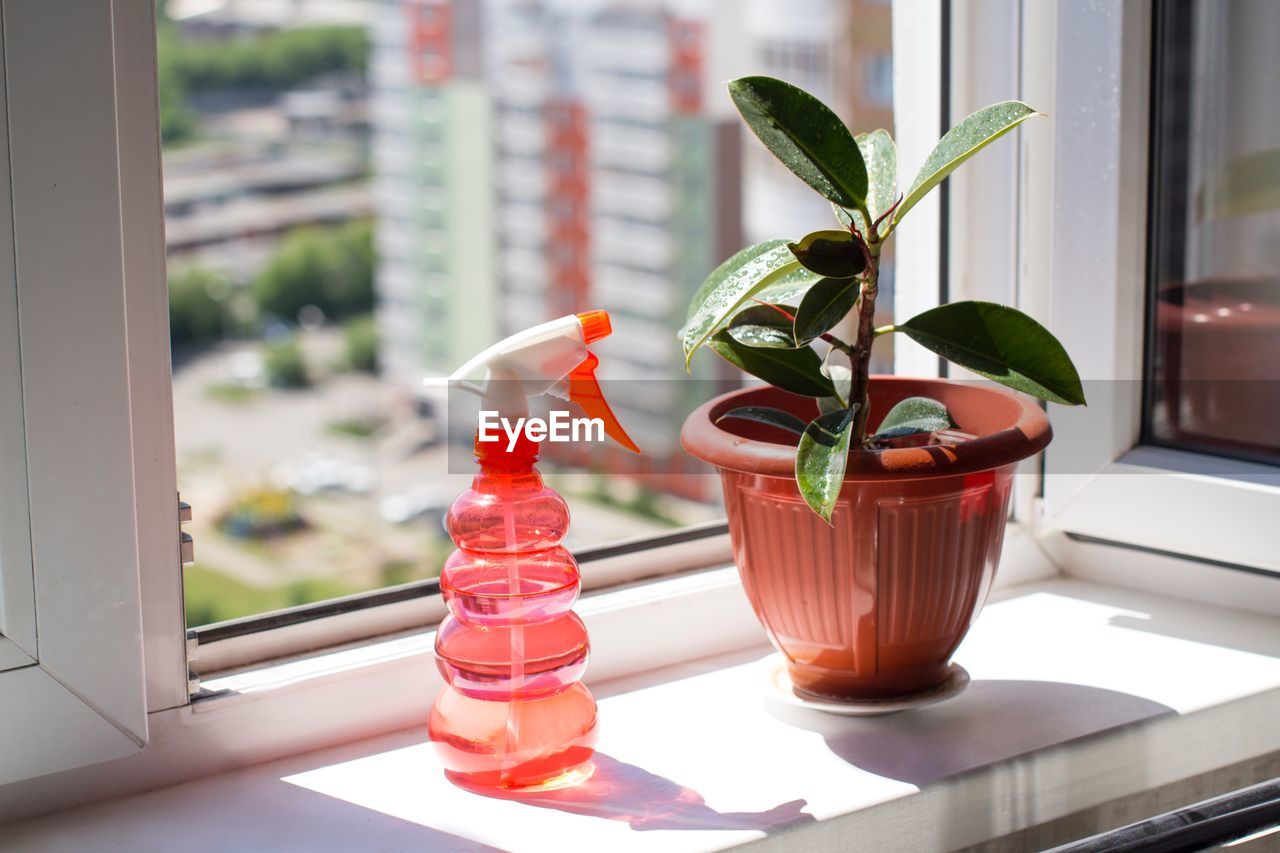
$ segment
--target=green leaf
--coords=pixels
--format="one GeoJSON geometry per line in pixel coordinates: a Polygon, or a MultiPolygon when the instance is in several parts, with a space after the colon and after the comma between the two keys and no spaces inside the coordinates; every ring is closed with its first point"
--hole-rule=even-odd
{"type": "Polygon", "coordinates": [[[856,406],[820,415],[807,426],[797,448],[796,461],[796,479],[800,492],[809,506],[829,523],[844,480],[850,443],[851,425],[856,406]]]}
{"type": "Polygon", "coordinates": [[[905,398],[890,409],[876,431],[876,438],[892,438],[924,432],[932,432],[951,428],[953,423],[945,406],[940,402],[931,398],[918,396],[905,398]]]}
{"type": "Polygon", "coordinates": [[[834,230],[821,230],[806,235],[796,242],[788,243],[788,247],[802,265],[810,271],[829,278],[846,279],[857,275],[865,269],[866,262],[862,250],[848,231],[834,230]]]}
{"type": "Polygon", "coordinates": [[[699,307],[705,302],[709,294],[719,287],[730,274],[754,259],[780,246],[785,245],[786,240],[776,239],[754,244],[739,251],[723,262],[707,276],[691,299],[685,320],[691,320],[699,307]]]}
{"type": "Polygon", "coordinates": [[[771,285],[775,284],[800,266],[782,240],[759,244],[744,249],[717,267],[699,289],[690,307],[688,320],[680,333],[687,369],[694,352],[714,333],[719,326],[748,300],[771,285]]]}
{"type": "Polygon", "coordinates": [[[817,397],[833,395],[834,391],[831,381],[821,373],[821,358],[811,348],[803,347],[796,349],[761,348],[742,345],[726,331],[720,331],[707,343],[713,350],[728,361],[748,373],[778,388],[805,396],[817,397]]]}
{"type": "Polygon", "coordinates": [[[799,435],[803,434],[806,428],[806,423],[798,417],[786,411],[772,407],[760,406],[743,406],[731,410],[720,416],[716,421],[716,424],[726,419],[733,418],[765,424],[783,429],[799,435]]]}
{"type": "Polygon", "coordinates": [[[857,208],[863,204],[868,188],[867,170],[858,146],[847,128],[827,106],[804,90],[770,77],[754,76],[733,80],[728,85],[731,97],[749,127],[774,155],[797,176],[827,199],[850,208],[857,208]]]}
{"type": "Polygon", "coordinates": [[[846,404],[838,398],[834,396],[816,398],[820,414],[826,414],[831,412],[840,411],[846,408],[846,404]]]}
{"type": "Polygon", "coordinates": [[[994,104],[978,110],[961,121],[945,134],[929,155],[894,216],[895,224],[934,187],[948,176],[960,165],[979,151],[1029,118],[1041,114],[1023,102],[1010,100],[994,104]]]}
{"type": "MultiPolygon", "coordinates": [[[[870,133],[859,134],[855,139],[865,162],[869,179],[866,206],[874,221],[890,210],[896,200],[897,188],[897,151],[894,141],[888,132],[882,128],[870,133]]],[[[837,218],[846,229],[854,223],[865,236],[870,228],[863,220],[860,212],[847,210],[833,203],[833,209],[837,218]]],[[[879,225],[880,236],[886,235],[891,225],[891,220],[887,219],[879,225]]]]}
{"type": "Polygon", "coordinates": [[[733,316],[726,330],[734,340],[746,346],[795,349],[798,345],[794,337],[793,320],[794,309],[789,309],[779,306],[783,311],[769,305],[752,305],[743,309],[733,316]]]}
{"type": "Polygon", "coordinates": [[[844,364],[832,363],[828,360],[835,349],[829,351],[822,367],[822,373],[831,380],[835,391],[835,396],[818,398],[817,402],[820,413],[824,413],[845,409],[848,405],[847,401],[850,395],[852,387],[852,369],[844,364]]]}
{"type": "Polygon", "coordinates": [[[807,291],[812,286],[821,280],[822,276],[807,269],[797,263],[794,269],[775,278],[764,288],[753,295],[752,299],[772,303],[783,303],[790,302],[807,291]]]}
{"type": "Polygon", "coordinates": [[[805,295],[795,313],[794,336],[796,341],[803,344],[815,339],[833,327],[851,311],[858,299],[859,285],[855,280],[826,278],[814,285],[805,295]]]}
{"type": "Polygon", "coordinates": [[[1068,405],[1080,405],[1086,402],[1077,371],[1061,343],[1046,329],[1030,317],[1012,308],[988,302],[962,301],[931,309],[896,326],[896,330],[903,332],[926,348],[959,365],[1007,386],[1047,400],[1068,405]]]}
{"type": "MultiPolygon", "coordinates": [[[[889,133],[883,129],[878,129],[870,133],[859,135],[856,140],[867,167],[869,182],[866,205],[873,219],[878,218],[889,210],[896,200],[897,188],[897,152],[895,143],[889,133]]],[[[885,229],[887,223],[882,223],[881,230],[885,229]]]]}

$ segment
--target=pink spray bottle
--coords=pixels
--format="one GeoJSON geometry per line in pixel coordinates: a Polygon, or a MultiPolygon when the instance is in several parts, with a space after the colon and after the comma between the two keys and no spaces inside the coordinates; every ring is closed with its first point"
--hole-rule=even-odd
{"type": "MultiPolygon", "coordinates": [[[[564,498],[545,485],[535,468],[540,444],[523,432],[513,440],[500,429],[487,437],[478,429],[474,448],[479,470],[470,488],[455,499],[447,515],[447,527],[456,548],[444,567],[439,581],[450,612],[438,630],[435,648],[437,664],[448,684],[433,704],[428,731],[449,777],[469,786],[550,789],[588,779],[596,736],[596,702],[580,679],[587,664],[589,641],[583,621],[571,610],[581,586],[577,563],[563,545],[570,516],[564,498]]],[[[483,396],[485,408],[512,423],[527,415],[527,398],[544,392],[577,403],[590,418],[601,420],[604,432],[624,447],[639,452],[610,410],[594,374],[598,361],[587,346],[612,332],[607,312],[590,311],[552,321],[509,337],[473,358],[450,378],[451,385],[483,396]]]]}

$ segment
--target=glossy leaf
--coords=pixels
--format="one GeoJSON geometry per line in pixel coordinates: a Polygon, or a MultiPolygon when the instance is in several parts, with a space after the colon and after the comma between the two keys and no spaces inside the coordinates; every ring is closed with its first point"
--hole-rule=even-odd
{"type": "Polygon", "coordinates": [[[948,176],[960,165],[979,151],[1010,131],[1029,118],[1041,114],[1023,102],[1011,100],[989,105],[966,117],[945,134],[929,155],[894,216],[896,223],[934,187],[948,176]]]}
{"type": "Polygon", "coordinates": [[[820,413],[824,413],[846,409],[852,386],[852,371],[850,367],[844,364],[832,363],[830,359],[835,351],[833,347],[824,359],[822,367],[822,373],[831,380],[835,391],[835,395],[819,398],[817,402],[820,413]]]}
{"type": "MultiPolygon", "coordinates": [[[[897,198],[897,155],[896,144],[888,132],[882,129],[858,135],[856,141],[865,163],[868,175],[868,188],[866,206],[873,220],[878,219],[892,207],[897,198]]],[[[854,223],[863,234],[868,233],[869,228],[859,212],[846,210],[833,202],[833,209],[838,220],[847,229],[854,223]]],[[[891,220],[886,218],[877,229],[882,237],[891,227],[891,220]]]]}
{"type": "Polygon", "coordinates": [[[750,421],[777,427],[801,435],[805,431],[806,425],[805,421],[789,412],[772,407],[760,406],[743,406],[731,410],[722,415],[717,419],[716,423],[732,418],[750,421]]]}
{"type": "Polygon", "coordinates": [[[686,324],[680,333],[687,368],[694,352],[709,339],[719,326],[755,295],[799,268],[799,264],[786,246],[783,240],[757,244],[737,253],[714,270],[698,291],[691,304],[686,324]]]}
{"type": "Polygon", "coordinates": [[[820,336],[838,323],[853,309],[859,294],[859,285],[855,280],[826,278],[814,285],[805,295],[795,313],[794,336],[797,342],[806,343],[820,336]]]}
{"type": "Polygon", "coordinates": [[[781,311],[769,305],[750,305],[733,316],[726,330],[733,339],[742,344],[753,347],[794,348],[798,346],[794,336],[793,319],[794,309],[781,306],[781,311]]]}
{"type": "Polygon", "coordinates": [[[876,438],[892,438],[924,432],[932,432],[951,428],[953,424],[947,409],[942,403],[931,398],[916,396],[902,400],[890,409],[876,431],[876,438]]]}
{"type": "Polygon", "coordinates": [[[897,325],[897,329],[940,356],[1001,384],[1051,401],[1069,405],[1086,403],[1078,373],[1061,343],[1046,329],[1030,317],[1015,309],[988,302],[964,301],[933,308],[897,325]]]}
{"type": "Polygon", "coordinates": [[[866,260],[861,248],[848,231],[834,230],[821,230],[806,235],[796,242],[786,244],[800,264],[810,271],[829,278],[847,279],[857,275],[865,270],[866,260]]]}
{"type": "Polygon", "coordinates": [[[718,332],[707,344],[719,355],[746,372],[780,389],[806,396],[818,397],[832,395],[834,391],[831,381],[821,373],[821,358],[810,348],[785,349],[747,346],[736,341],[727,331],[718,332]]]}
{"type": "Polygon", "coordinates": [[[848,129],[826,105],[804,90],[770,77],[754,76],[733,80],[728,85],[730,96],[749,127],[774,155],[795,174],[827,199],[850,208],[857,208],[864,202],[868,185],[867,170],[857,144],[848,129]]]}
{"type": "Polygon", "coordinates": [[[754,259],[786,243],[785,240],[775,239],[751,245],[739,251],[716,267],[701,284],[691,299],[685,320],[691,320],[695,314],[698,307],[704,303],[710,293],[720,286],[729,275],[754,259]]]}
{"type": "Polygon", "coordinates": [[[820,415],[807,426],[797,448],[796,461],[796,479],[800,492],[809,506],[829,523],[843,483],[850,443],[851,426],[856,406],[820,415]]]}
{"type": "Polygon", "coordinates": [[[771,303],[784,303],[791,302],[806,292],[823,277],[798,264],[790,271],[772,279],[766,287],[753,295],[751,299],[771,303]]]}

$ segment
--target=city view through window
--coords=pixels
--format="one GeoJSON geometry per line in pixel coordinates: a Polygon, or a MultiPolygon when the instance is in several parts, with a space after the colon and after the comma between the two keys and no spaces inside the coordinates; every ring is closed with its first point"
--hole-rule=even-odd
{"type": "MultiPolygon", "coordinates": [[[[856,132],[893,127],[889,3],[863,0],[375,0],[161,0],[157,15],[178,475],[182,496],[195,507],[196,564],[185,573],[188,624],[193,626],[436,576],[452,548],[440,520],[471,475],[448,453],[444,399],[422,379],[447,375],[486,345],[536,323],[597,307],[611,312],[614,334],[595,348],[616,415],[645,453],[595,459],[544,453],[543,473],[571,506],[570,549],[615,542],[721,517],[719,488],[677,446],[683,415],[709,397],[708,384],[688,379],[676,337],[690,297],[712,267],[746,244],[833,226],[832,212],[743,129],[722,84],[741,74],[769,74],[802,86],[833,106],[856,132]]],[[[707,352],[695,360],[693,379],[742,380],[707,352]]],[[[891,323],[893,258],[885,257],[878,323],[891,323]]],[[[872,369],[892,369],[887,346],[872,369]]]]}

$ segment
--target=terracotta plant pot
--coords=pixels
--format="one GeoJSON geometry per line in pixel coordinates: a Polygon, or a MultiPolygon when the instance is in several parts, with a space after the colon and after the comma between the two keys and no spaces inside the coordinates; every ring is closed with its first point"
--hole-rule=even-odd
{"type": "Polygon", "coordinates": [[[950,659],[986,600],[998,564],[1016,463],[1046,447],[1052,434],[1046,416],[1034,400],[977,384],[883,376],[872,379],[870,423],[875,425],[890,407],[908,396],[928,396],[945,403],[960,431],[976,437],[957,444],[853,452],[830,526],[806,505],[794,481],[795,437],[772,427],[731,418],[718,426],[715,419],[739,405],[768,405],[788,410],[809,421],[816,414],[815,401],[766,386],[746,389],[718,397],[693,412],[684,424],[681,442],[688,452],[720,469],[734,554],[749,600],[775,646],[785,655],[794,688],[817,697],[859,701],[929,691],[948,677],[950,659]]]}

